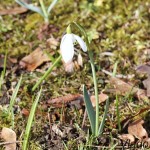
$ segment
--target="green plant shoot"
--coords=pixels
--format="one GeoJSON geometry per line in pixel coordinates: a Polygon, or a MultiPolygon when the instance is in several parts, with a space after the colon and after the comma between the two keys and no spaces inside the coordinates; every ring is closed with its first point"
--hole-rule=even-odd
{"type": "Polygon", "coordinates": [[[43,0],[39,0],[39,1],[41,8],[38,7],[33,5],[34,4],[29,4],[25,2],[22,0],[15,0],[18,4],[28,9],[38,13],[43,17],[46,23],[49,23],[49,15],[51,11],[57,2],[59,0],[53,0],[53,1],[49,6],[47,9],[43,2],[43,0]]]}

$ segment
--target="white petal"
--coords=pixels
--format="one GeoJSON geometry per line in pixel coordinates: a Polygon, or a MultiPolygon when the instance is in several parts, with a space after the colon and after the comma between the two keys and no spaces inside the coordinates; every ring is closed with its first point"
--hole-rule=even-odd
{"type": "Polygon", "coordinates": [[[62,39],[60,47],[61,54],[63,59],[65,63],[67,63],[71,61],[72,61],[72,59],[74,55],[74,50],[73,39],[73,35],[71,34],[66,34],[62,39]]]}
{"type": "Polygon", "coordinates": [[[64,34],[61,40],[61,44],[60,45],[62,44],[67,35],[66,33],[65,36],[64,34]]]}
{"type": "Polygon", "coordinates": [[[79,52],[78,56],[78,60],[77,60],[79,65],[82,67],[83,66],[83,62],[81,54],[79,52]]]}
{"type": "Polygon", "coordinates": [[[87,50],[87,48],[86,43],[82,40],[83,39],[78,36],[74,34],[73,35],[74,37],[78,42],[84,52],[88,51],[87,50]]]}

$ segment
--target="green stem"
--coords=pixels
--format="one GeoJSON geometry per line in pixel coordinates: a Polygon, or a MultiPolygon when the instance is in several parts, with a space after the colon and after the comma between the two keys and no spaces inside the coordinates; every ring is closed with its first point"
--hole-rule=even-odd
{"type": "Polygon", "coordinates": [[[98,91],[97,82],[95,69],[94,65],[93,56],[91,51],[88,52],[89,56],[91,65],[93,78],[94,86],[95,93],[96,105],[96,116],[95,131],[95,136],[98,136],[99,122],[99,102],[98,91]]]}
{"type": "Polygon", "coordinates": [[[41,83],[50,73],[56,65],[57,65],[60,60],[61,60],[62,56],[60,55],[53,64],[45,73],[40,79],[34,86],[32,89],[32,91],[36,91],[35,90],[41,83]]]}
{"type": "Polygon", "coordinates": [[[49,21],[48,14],[46,10],[45,6],[43,2],[43,0],[39,0],[44,16],[44,19],[47,24],[49,21]]]}
{"type": "Polygon", "coordinates": [[[90,45],[87,34],[86,33],[82,26],[75,22],[70,23],[76,25],[79,30],[83,33],[86,43],[88,51],[88,53],[90,60],[92,71],[94,86],[95,92],[96,106],[96,115],[95,130],[95,136],[98,136],[99,132],[98,134],[99,126],[99,100],[98,91],[97,82],[95,68],[93,58],[92,51],[90,49],[90,45]]]}
{"type": "Polygon", "coordinates": [[[42,92],[42,88],[41,88],[34,102],[33,101],[33,105],[32,105],[28,120],[26,127],[26,130],[25,131],[23,143],[22,150],[27,150],[28,146],[28,142],[31,129],[34,117],[35,117],[35,113],[40,97],[42,92]]]}

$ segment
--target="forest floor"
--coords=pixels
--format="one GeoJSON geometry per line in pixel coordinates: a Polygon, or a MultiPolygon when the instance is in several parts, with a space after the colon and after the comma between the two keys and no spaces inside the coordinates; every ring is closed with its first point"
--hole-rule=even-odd
{"type": "MultiPolygon", "coordinates": [[[[40,90],[42,88],[39,102],[37,106],[29,137],[28,150],[53,150],[64,149],[68,150],[81,149],[121,149],[123,145],[123,141],[128,141],[128,146],[134,146],[138,143],[143,143],[139,146],[147,148],[150,147],[150,120],[149,116],[150,104],[149,100],[150,92],[150,66],[150,0],[114,0],[98,0],[94,1],[78,0],[59,1],[52,10],[49,17],[50,19],[49,24],[45,24],[43,18],[39,14],[29,10],[24,9],[14,1],[8,0],[0,2],[0,72],[1,76],[0,85],[0,131],[5,127],[15,130],[17,141],[17,149],[21,149],[25,131],[30,111],[34,101],[40,90]],[[104,99],[100,104],[100,115],[99,119],[101,122],[102,119],[107,97],[109,98],[109,108],[102,136],[95,138],[92,137],[88,117],[84,118],[85,107],[82,96],[83,94],[82,85],[85,84],[90,95],[94,95],[94,88],[92,74],[88,54],[81,51],[83,62],[82,68],[79,64],[75,55],[74,60],[74,70],[71,74],[66,72],[62,61],[59,62],[48,76],[33,92],[32,88],[38,82],[46,71],[60,55],[60,44],[62,36],[65,34],[66,28],[71,21],[75,21],[83,26],[88,36],[93,54],[98,84],[98,92],[104,99]],[[9,113],[10,101],[18,83],[21,77],[22,79],[13,107],[13,117],[9,113]]],[[[0,150],[5,149],[4,139],[0,137],[0,150]]],[[[44,2],[47,7],[52,1],[48,0],[44,2]]],[[[81,36],[78,30],[74,29],[74,33],[81,36]]],[[[38,2],[33,1],[33,4],[39,5],[38,2]]]]}

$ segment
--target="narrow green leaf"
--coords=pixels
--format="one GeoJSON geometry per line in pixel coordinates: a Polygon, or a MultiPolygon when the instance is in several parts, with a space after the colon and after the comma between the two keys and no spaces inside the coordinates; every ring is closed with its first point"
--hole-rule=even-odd
{"type": "Polygon", "coordinates": [[[48,23],[49,20],[48,19],[48,14],[46,10],[46,8],[44,4],[43,0],[39,0],[41,7],[41,11],[42,9],[43,15],[46,17],[44,17],[48,23]]]}
{"type": "Polygon", "coordinates": [[[116,97],[116,109],[117,119],[119,131],[121,131],[120,116],[119,107],[119,102],[117,94],[116,97]]]}
{"type": "Polygon", "coordinates": [[[13,106],[15,102],[17,95],[18,92],[21,84],[22,78],[22,76],[21,76],[19,81],[16,87],[15,88],[15,89],[11,97],[8,111],[9,113],[12,112],[13,106]]]}
{"type": "Polygon", "coordinates": [[[45,17],[41,9],[40,8],[35,6],[31,4],[27,4],[27,3],[21,0],[15,0],[18,4],[28,9],[38,13],[45,18],[45,17]]]}
{"type": "Polygon", "coordinates": [[[22,145],[22,150],[27,150],[29,136],[32,124],[34,116],[35,116],[35,113],[38,102],[39,101],[42,90],[43,89],[41,89],[38,94],[32,106],[28,120],[25,132],[24,136],[23,147],[22,145]]]}
{"type": "Polygon", "coordinates": [[[50,13],[53,8],[56,4],[58,0],[53,0],[53,1],[48,8],[47,12],[50,13]]]}
{"type": "Polygon", "coordinates": [[[86,89],[85,85],[83,85],[83,90],[84,100],[86,108],[90,122],[93,135],[94,133],[95,135],[95,124],[96,114],[92,105],[90,98],[86,89]]]}
{"type": "Polygon", "coordinates": [[[97,135],[101,135],[103,131],[104,126],[106,117],[107,117],[107,113],[109,108],[109,99],[107,99],[105,107],[105,109],[101,123],[99,129],[99,133],[98,131],[99,134],[97,135]]]}

